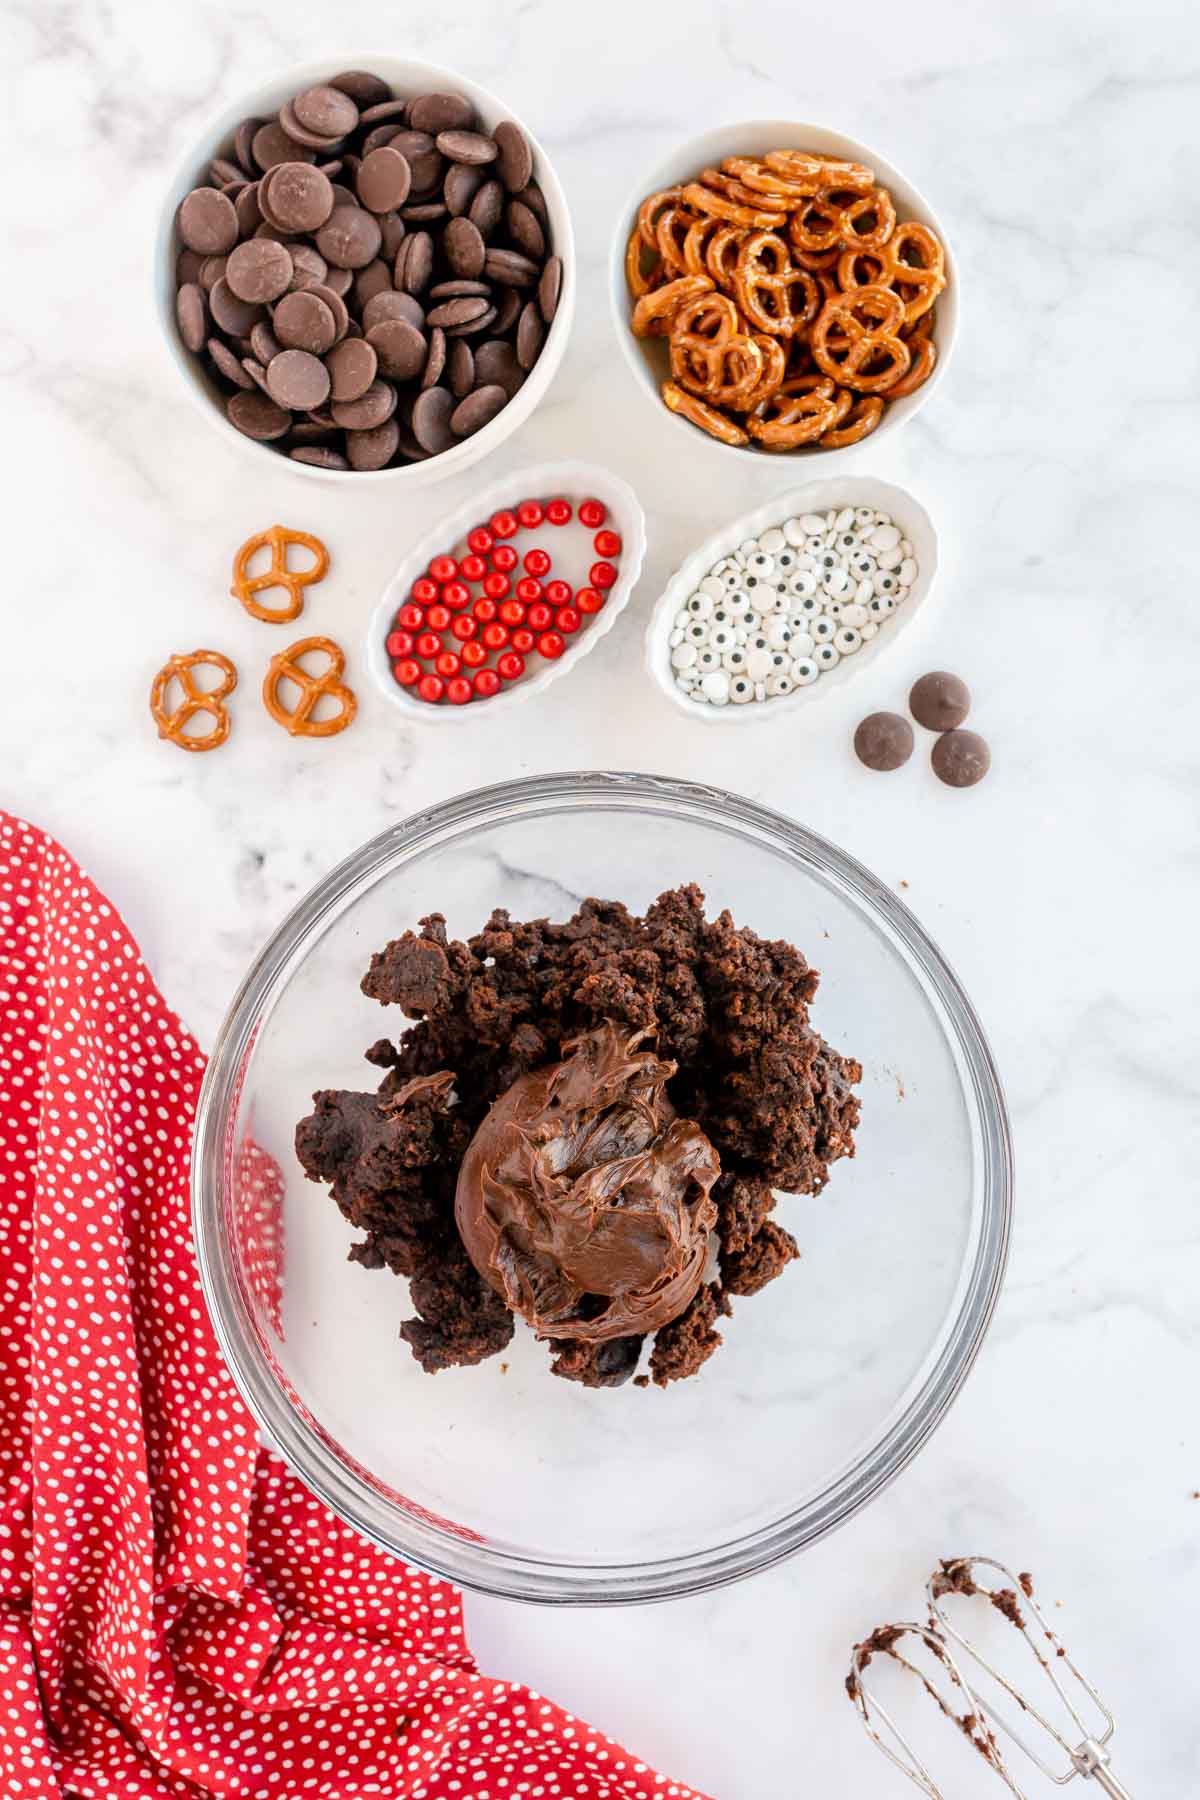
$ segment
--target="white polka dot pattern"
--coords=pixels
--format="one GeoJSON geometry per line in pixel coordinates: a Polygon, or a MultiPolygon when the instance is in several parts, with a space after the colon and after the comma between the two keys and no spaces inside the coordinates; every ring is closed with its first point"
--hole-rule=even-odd
{"type": "MultiPolygon", "coordinates": [[[[200,1297],[190,1234],[187,1191],[189,1139],[204,1059],[156,991],[120,918],[56,843],[0,811],[0,1800],[361,1800],[508,1800],[519,1795],[559,1800],[702,1800],[692,1789],[670,1782],[530,1690],[482,1677],[464,1640],[460,1600],[453,1588],[384,1556],[339,1522],[264,1450],[223,1365],[200,1297]]],[[[272,1293],[277,1253],[266,1214],[239,1222],[261,1252],[254,1280],[272,1293]]],[[[265,1205],[271,1171],[256,1171],[265,1205]]]]}

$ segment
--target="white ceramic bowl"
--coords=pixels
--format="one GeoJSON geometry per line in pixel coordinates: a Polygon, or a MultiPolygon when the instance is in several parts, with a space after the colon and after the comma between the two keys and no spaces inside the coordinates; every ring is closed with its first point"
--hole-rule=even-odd
{"type": "Polygon", "coordinates": [[[639,180],[620,215],[610,258],[610,295],[617,336],[634,378],[660,418],[667,420],[675,432],[692,444],[703,443],[726,458],[752,455],[781,464],[805,458],[819,462],[823,470],[875,444],[902,427],[922,407],[945,376],[956,336],[960,278],[946,230],[921,193],[893,166],[868,145],[825,126],[786,120],[752,120],[719,126],[685,142],[639,180]],[[756,156],[774,148],[807,149],[869,164],[893,196],[899,220],[916,220],[934,230],[945,248],[947,285],[938,300],[933,336],[939,354],[932,374],[915,393],[886,406],[879,427],[862,443],[835,450],[805,447],[788,452],[766,452],[752,442],[745,446],[725,445],[664,407],[659,387],[669,372],[664,340],[635,338],[630,328],[631,302],[625,278],[625,250],[641,202],[649,195],[684,180],[695,179],[703,169],[734,155],[756,156]]]}
{"type": "Polygon", "coordinates": [[[645,636],[645,660],[648,671],[665,696],[695,721],[713,726],[737,727],[764,723],[813,705],[854,678],[888,650],[924,608],[936,575],[938,556],[937,534],[925,509],[907,490],[872,477],[844,475],[807,484],[779,495],[725,525],[699,545],[674,574],[654,608],[645,636]],[[889,513],[913,545],[919,572],[906,600],[880,629],[877,636],[812,684],[766,702],[718,706],[691,701],[674,680],[670,662],[669,639],[675,617],[714,564],[744,541],[797,514],[846,507],[870,506],[889,513]]]}
{"type": "MultiPolygon", "coordinates": [[[[479,716],[484,704],[488,718],[533,698],[574,668],[611,629],[628,602],[642,567],[646,544],[644,514],[632,487],[603,467],[575,461],[555,461],[524,468],[496,481],[435,525],[404,557],[371,615],[365,649],[366,662],[379,690],[389,702],[417,721],[439,726],[479,716]],[[620,532],[624,543],[617,565],[619,574],[602,611],[585,619],[560,660],[542,662],[534,655],[527,660],[532,671],[485,702],[461,706],[428,703],[413,697],[395,681],[385,643],[396,610],[407,600],[413,581],[425,571],[432,556],[451,551],[473,526],[485,522],[497,509],[514,507],[524,498],[549,499],[560,494],[574,502],[591,496],[601,500],[609,511],[608,525],[620,532]]],[[[596,552],[590,546],[591,532],[582,533],[575,521],[568,527],[539,526],[537,538],[552,545],[561,532],[566,556],[555,559],[555,575],[581,586],[596,552]]],[[[513,541],[520,550],[529,534],[520,532],[513,541]]]]}
{"type": "Polygon", "coordinates": [[[548,156],[526,124],[491,93],[455,71],[433,64],[368,53],[355,53],[294,66],[213,114],[179,164],[165,192],[153,254],[156,306],[168,351],[191,399],[227,441],[234,440],[260,460],[267,456],[308,480],[400,485],[413,491],[471,467],[509,438],[532,413],[547,391],[564,355],[574,312],[576,285],[574,237],[566,198],[548,156]],[[445,452],[422,461],[370,472],[324,470],[295,461],[239,432],[225,417],[223,393],[207,375],[202,361],[183,346],[175,320],[175,268],[179,245],[175,217],[182,198],[202,177],[213,156],[228,152],[236,126],[247,117],[270,117],[296,91],[350,67],[377,72],[401,97],[431,91],[454,91],[470,99],[485,129],[509,118],[521,127],[533,148],[535,177],[543,192],[549,214],[552,250],[563,260],[563,282],[557,311],[538,360],[517,394],[487,426],[445,452]]]}

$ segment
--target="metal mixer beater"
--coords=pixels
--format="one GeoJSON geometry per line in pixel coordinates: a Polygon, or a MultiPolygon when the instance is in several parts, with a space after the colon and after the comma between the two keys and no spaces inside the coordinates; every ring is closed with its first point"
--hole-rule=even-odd
{"type": "Polygon", "coordinates": [[[946,1800],[921,1759],[864,1679],[873,1660],[886,1656],[910,1673],[948,1721],[954,1723],[1018,1800],[1033,1800],[1018,1784],[1001,1755],[998,1732],[1013,1742],[1052,1783],[1061,1787],[1078,1776],[1092,1779],[1111,1800],[1133,1800],[1111,1771],[1107,1747],[1115,1729],[1114,1717],[1050,1628],[1034,1598],[1031,1577],[1016,1574],[991,1557],[968,1557],[944,1561],[927,1582],[928,1624],[907,1623],[882,1627],[855,1647],[846,1688],[875,1744],[932,1800],[946,1800]],[[1048,1680],[1074,1730],[1070,1736],[1046,1714],[1047,1699],[1039,1704],[1010,1680],[952,1621],[945,1602],[953,1595],[985,1603],[1021,1636],[1043,1678],[1048,1680]],[[1020,1722],[1015,1723],[1002,1699],[980,1690],[978,1670],[1019,1708],[1020,1722]],[[922,1643],[932,1661],[933,1675],[918,1667],[904,1650],[922,1643]],[[968,1678],[952,1644],[970,1660],[973,1674],[968,1678]]]}

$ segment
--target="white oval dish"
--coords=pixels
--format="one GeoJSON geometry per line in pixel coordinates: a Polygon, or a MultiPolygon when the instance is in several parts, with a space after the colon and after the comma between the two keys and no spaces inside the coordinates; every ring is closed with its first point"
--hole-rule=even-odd
{"type": "Polygon", "coordinates": [[[927,600],[938,565],[937,533],[925,509],[907,490],[873,477],[847,475],[809,483],[783,493],[735,519],[705,540],[676,571],[654,608],[645,636],[645,665],[661,691],[689,717],[703,724],[744,726],[763,722],[807,706],[855,677],[860,669],[869,666],[906,629],[927,600]],[[693,702],[676,683],[670,663],[669,640],[675,617],[713,565],[743,542],[797,514],[866,505],[889,513],[913,545],[919,571],[905,602],[880,629],[876,637],[809,686],[763,702],[717,706],[693,702]]]}
{"type": "Polygon", "coordinates": [[[807,462],[825,471],[895,432],[918,412],[944,377],[956,338],[961,277],[944,227],[920,191],[872,147],[823,125],[783,120],[752,120],[719,126],[682,143],[641,180],[620,214],[610,260],[610,299],[615,328],[626,361],[640,389],[652,403],[658,415],[692,443],[703,443],[726,458],[753,456],[781,464],[807,462]],[[631,303],[625,277],[625,250],[644,197],[683,181],[697,179],[701,171],[733,155],[755,156],[775,148],[809,150],[869,164],[896,201],[898,219],[922,222],[937,234],[945,250],[947,285],[938,299],[933,336],[939,354],[932,374],[915,393],[888,405],[875,432],[857,444],[834,450],[805,447],[788,452],[766,451],[754,443],[727,446],[666,408],[659,389],[669,372],[663,339],[635,339],[629,326],[631,303]]]}
{"type": "Polygon", "coordinates": [[[546,152],[521,118],[487,90],[453,70],[434,64],[383,55],[354,54],[295,65],[213,114],[177,166],[164,194],[155,240],[153,278],[156,308],[165,345],[190,397],[213,427],[261,460],[264,455],[305,479],[327,482],[390,483],[413,491],[471,467],[508,438],[528,419],[549,388],[564,355],[574,313],[576,286],[574,237],[565,194],[546,152]],[[467,96],[485,128],[507,119],[517,124],[529,140],[535,159],[535,177],[544,194],[550,221],[552,250],[562,259],[563,277],[559,304],[539,358],[514,398],[484,428],[437,456],[376,471],[326,470],[300,463],[238,431],[225,417],[222,394],[206,374],[202,358],[191,354],[182,343],[175,318],[176,215],[181,201],[214,157],[226,150],[236,126],[246,117],[270,117],[291,94],[342,69],[366,69],[376,72],[401,95],[450,90],[467,96]]]}
{"type": "MultiPolygon", "coordinates": [[[[415,720],[435,725],[476,717],[485,709],[490,718],[496,709],[508,710],[540,693],[576,666],[610,630],[628,601],[639,576],[646,548],[644,513],[633,490],[622,479],[601,466],[570,460],[533,465],[498,479],[431,528],[402,560],[371,616],[365,650],[366,661],[376,685],[388,701],[415,720]],[[608,508],[608,524],[620,532],[624,546],[617,562],[618,580],[610,590],[603,610],[587,619],[557,662],[530,657],[533,670],[488,700],[460,706],[427,703],[413,697],[395,681],[385,643],[392,618],[433,556],[450,551],[475,525],[484,523],[497,509],[514,507],[525,498],[549,499],[558,494],[574,501],[594,496],[608,508]]],[[[578,532],[577,521],[568,527],[539,526],[539,541],[551,544],[558,530],[578,532]]]]}

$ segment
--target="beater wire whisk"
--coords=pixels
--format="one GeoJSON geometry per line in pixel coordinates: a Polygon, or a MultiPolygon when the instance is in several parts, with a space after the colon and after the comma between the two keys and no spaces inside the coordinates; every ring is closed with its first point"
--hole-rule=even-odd
{"type": "Polygon", "coordinates": [[[1110,1800],[1133,1800],[1111,1771],[1107,1747],[1115,1730],[1115,1718],[1050,1628],[1034,1598],[1031,1577],[1016,1574],[991,1557],[969,1557],[943,1561],[925,1587],[930,1613],[928,1625],[909,1623],[880,1627],[854,1649],[846,1686],[869,1735],[886,1756],[912,1780],[930,1800],[946,1800],[927,1768],[865,1678],[872,1660],[885,1655],[914,1677],[949,1722],[954,1723],[1018,1800],[1032,1800],[1017,1783],[1000,1753],[997,1730],[1011,1740],[1049,1781],[1061,1787],[1078,1776],[1093,1779],[1110,1800]],[[1024,1641],[1074,1727],[1071,1737],[1003,1673],[952,1620],[945,1603],[949,1596],[974,1599],[990,1606],[1024,1641]],[[947,1694],[898,1647],[907,1639],[919,1640],[944,1674],[947,1694]],[[991,1701],[973,1676],[977,1667],[1020,1708],[1021,1724],[1014,1723],[1007,1710],[991,1701]],[[972,1679],[968,1677],[949,1640],[972,1662],[972,1679]],[[1084,1715],[1089,1703],[1095,1716],[1089,1721],[1084,1715]]]}

